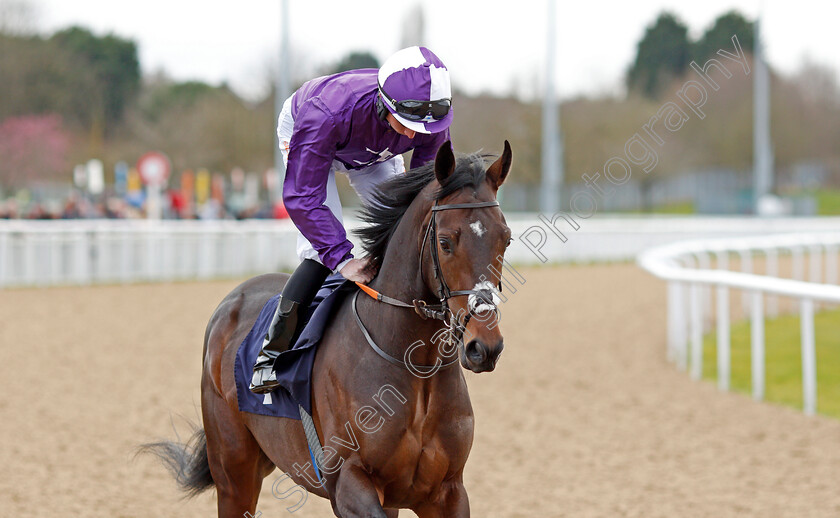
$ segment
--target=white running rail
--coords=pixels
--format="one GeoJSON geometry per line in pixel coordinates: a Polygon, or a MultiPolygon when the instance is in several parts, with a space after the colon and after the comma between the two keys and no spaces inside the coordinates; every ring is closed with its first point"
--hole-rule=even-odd
{"type": "Polygon", "coordinates": [[[650,249],[640,254],[636,262],[653,275],[668,281],[667,334],[668,357],[684,370],[689,366],[692,378],[699,379],[702,374],[704,316],[711,316],[711,286],[716,287],[717,365],[718,387],[724,391],[729,389],[730,373],[730,288],[743,290],[742,306],[749,311],[751,323],[751,351],[752,395],[757,401],[764,398],[764,334],[765,300],[768,314],[775,317],[778,313],[778,296],[790,297],[799,301],[804,412],[809,415],[815,414],[817,389],[814,320],[815,304],[819,302],[840,303],[840,288],[838,284],[838,250],[840,246],[840,232],[786,234],[716,240],[709,239],[675,243],[650,249]],[[779,254],[791,254],[792,279],[779,277],[779,254]],[[765,275],[753,274],[753,260],[756,256],[765,258],[765,275]],[[729,271],[729,258],[734,255],[740,256],[741,272],[729,271]],[[806,255],[808,260],[809,279],[805,279],[806,255]],[[717,260],[716,269],[710,269],[712,256],[717,260]]]}
{"type": "Polygon", "coordinates": [[[84,285],[104,283],[127,283],[240,277],[292,268],[297,264],[296,249],[297,231],[290,221],[261,220],[245,221],[174,221],[159,222],[116,220],[70,220],[66,221],[0,221],[0,288],[20,286],[84,285]]]}
{"type": "MultiPolygon", "coordinates": [[[[294,268],[298,263],[296,248],[297,231],[289,220],[201,221],[71,220],[47,221],[0,220],[0,289],[11,287],[146,282],[239,277],[294,268]]],[[[814,231],[831,231],[840,228],[840,218],[780,218],[770,220],[746,217],[667,217],[657,216],[576,218],[571,220],[532,213],[510,213],[506,215],[515,242],[506,253],[506,259],[515,264],[537,264],[576,262],[631,261],[645,249],[679,240],[771,234],[808,228],[814,231]]],[[[344,214],[345,225],[349,232],[360,224],[351,210],[344,214]]],[[[351,231],[347,237],[358,242],[351,231]]]]}

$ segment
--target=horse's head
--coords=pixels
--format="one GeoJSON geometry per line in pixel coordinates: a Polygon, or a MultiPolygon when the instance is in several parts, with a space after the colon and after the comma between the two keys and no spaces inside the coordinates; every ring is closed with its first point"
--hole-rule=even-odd
{"type": "Polygon", "coordinates": [[[436,178],[441,187],[436,198],[437,202],[426,223],[431,230],[424,238],[430,240],[426,245],[431,260],[424,260],[424,280],[432,291],[446,297],[457,326],[464,332],[464,344],[460,358],[463,366],[477,373],[493,370],[504,346],[498,320],[500,299],[497,290],[500,283],[504,253],[511,241],[511,232],[496,201],[496,196],[510,169],[512,156],[509,143],[505,141],[503,154],[485,170],[484,158],[475,155],[473,160],[456,160],[449,142],[445,143],[437,153],[434,168],[436,178]]]}

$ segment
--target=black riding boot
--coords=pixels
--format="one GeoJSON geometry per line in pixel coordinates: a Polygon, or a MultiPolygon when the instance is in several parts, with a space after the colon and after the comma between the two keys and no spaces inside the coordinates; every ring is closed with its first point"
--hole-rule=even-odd
{"type": "Polygon", "coordinates": [[[288,349],[297,329],[300,310],[309,306],[326,278],[330,272],[328,268],[314,260],[306,259],[298,267],[289,279],[282,292],[273,318],[254,366],[252,379],[249,387],[252,392],[262,394],[273,391],[279,384],[276,379],[274,371],[274,364],[278,355],[288,349]]]}

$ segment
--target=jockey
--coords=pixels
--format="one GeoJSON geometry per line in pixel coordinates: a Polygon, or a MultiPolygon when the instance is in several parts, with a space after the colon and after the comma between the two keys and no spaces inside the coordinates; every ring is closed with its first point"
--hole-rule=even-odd
{"type": "Polygon", "coordinates": [[[287,167],[283,190],[284,205],[299,231],[297,253],[302,261],[284,287],[273,318],[254,367],[250,389],[256,393],[268,393],[278,386],[273,370],[275,358],[288,348],[297,326],[299,309],[308,307],[329,272],[339,272],[348,280],[367,283],[376,275],[366,258],[355,258],[342,221],[341,206],[334,176],[337,171],[346,174],[352,187],[364,202],[371,203],[375,187],[395,175],[406,172],[401,154],[413,149],[411,168],[417,167],[433,160],[439,147],[450,138],[448,129],[453,118],[449,72],[440,59],[427,48],[415,46],[398,51],[378,69],[354,70],[314,79],[306,83],[285,101],[279,117],[277,130],[282,154],[287,167]]]}

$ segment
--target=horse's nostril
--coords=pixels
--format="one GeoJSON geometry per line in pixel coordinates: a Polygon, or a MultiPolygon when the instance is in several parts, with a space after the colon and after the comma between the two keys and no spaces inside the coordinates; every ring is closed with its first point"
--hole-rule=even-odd
{"type": "Polygon", "coordinates": [[[471,340],[466,347],[466,355],[470,361],[477,364],[483,362],[486,358],[486,349],[481,343],[476,340],[471,340]]]}

